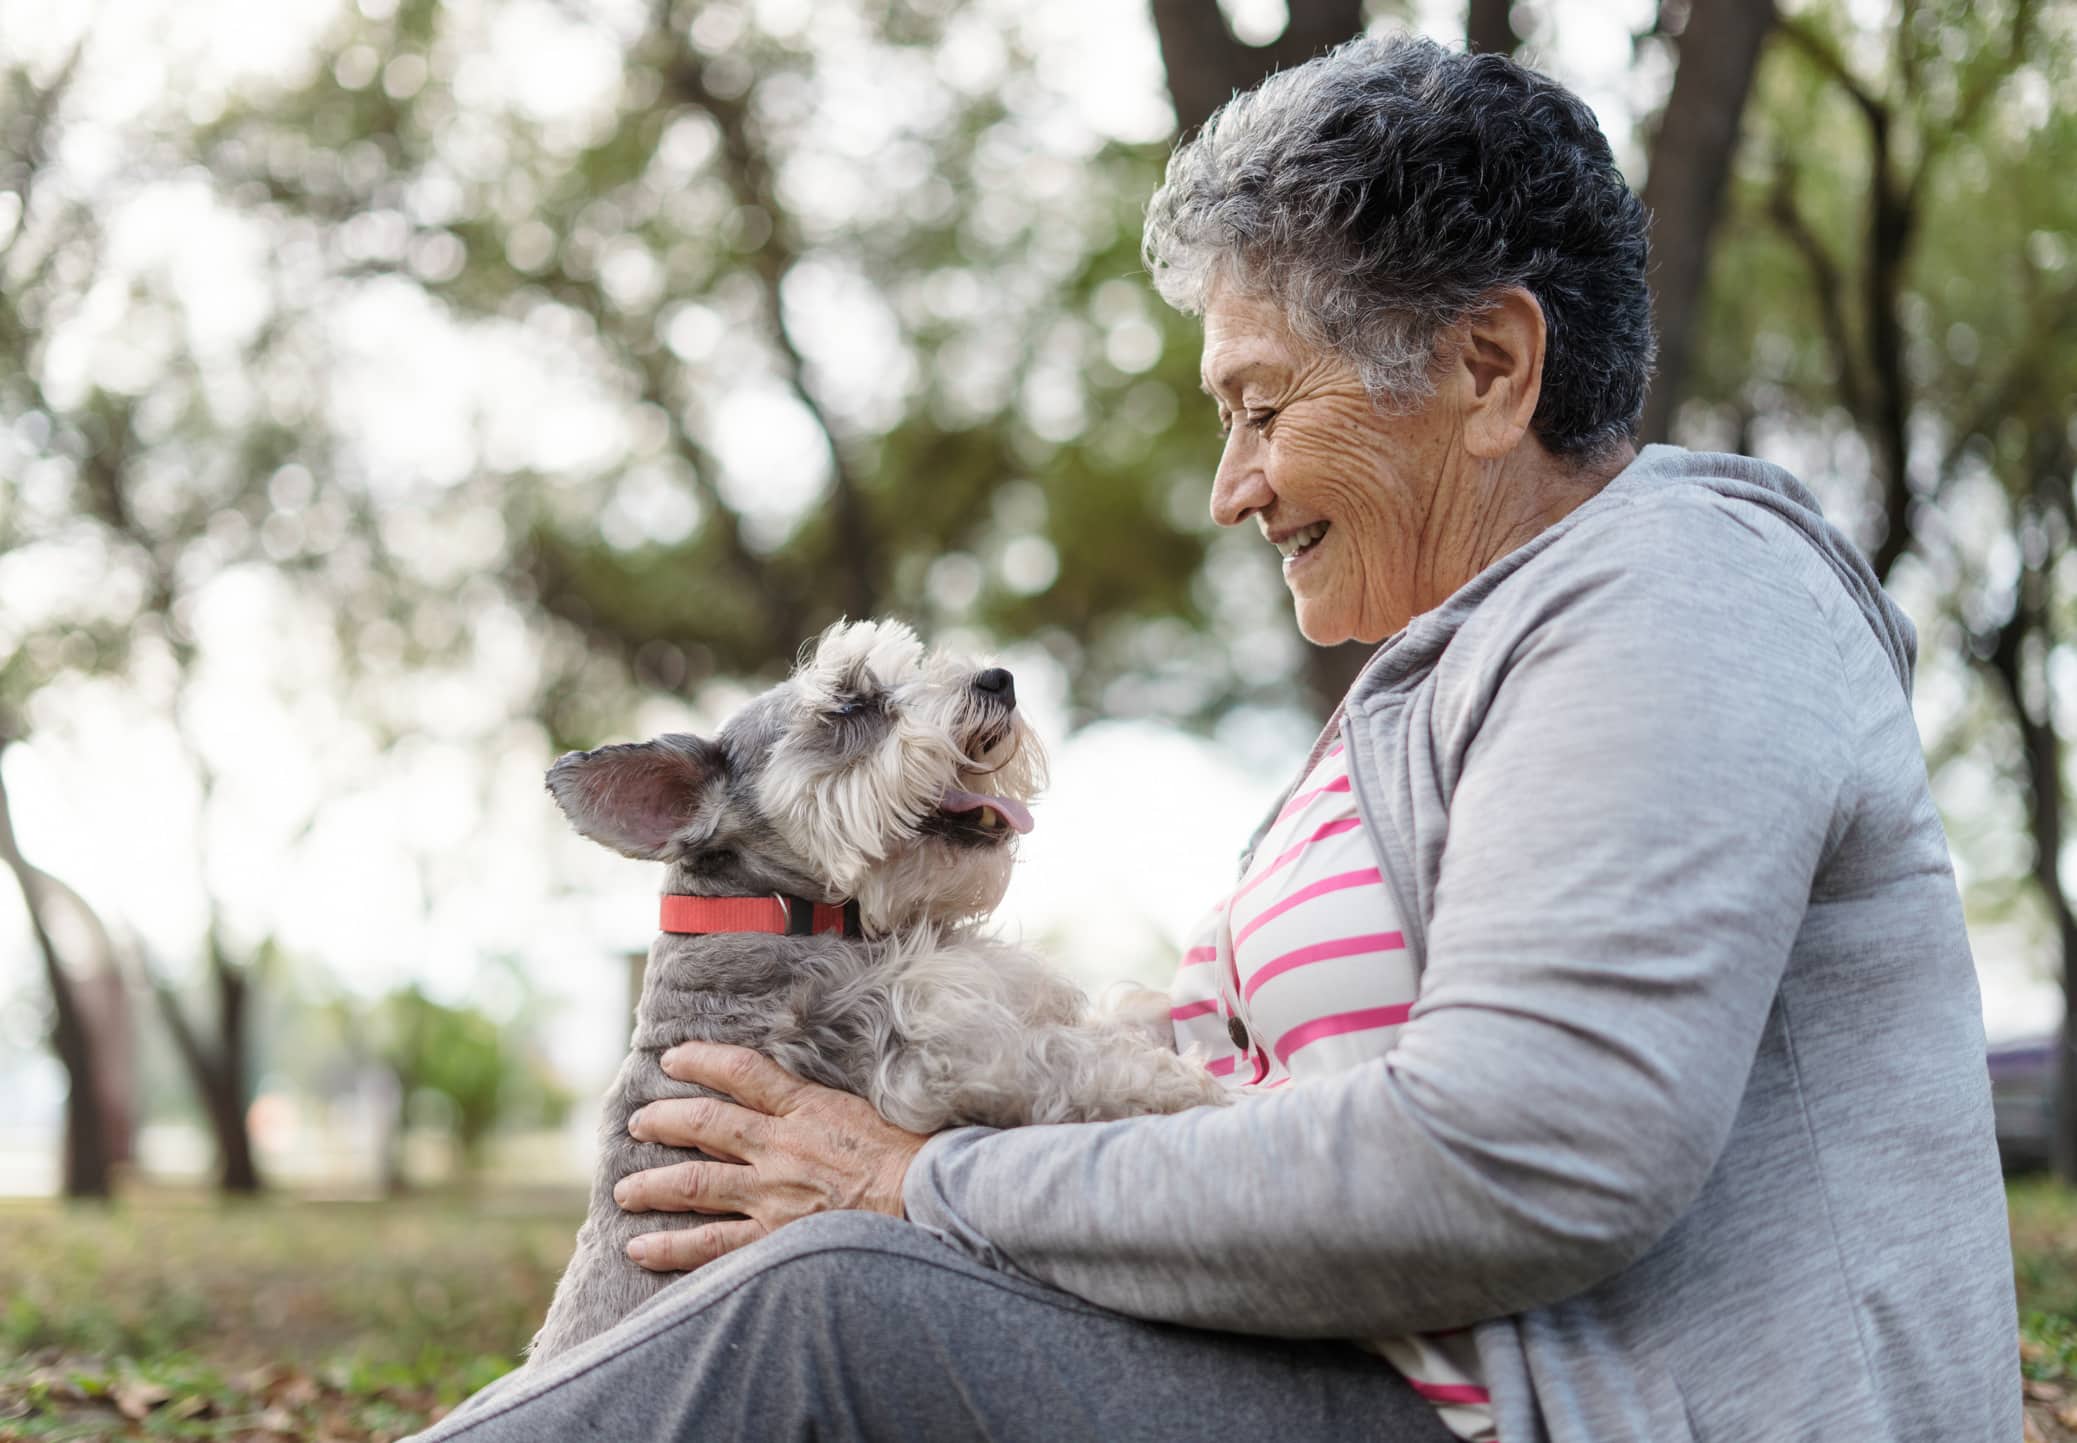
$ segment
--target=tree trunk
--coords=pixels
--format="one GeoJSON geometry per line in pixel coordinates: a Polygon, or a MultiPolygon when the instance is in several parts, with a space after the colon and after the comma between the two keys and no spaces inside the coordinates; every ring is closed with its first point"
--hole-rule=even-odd
{"type": "Polygon", "coordinates": [[[382,1195],[387,1198],[401,1198],[409,1192],[410,1186],[405,1154],[408,1125],[409,1092],[402,1078],[392,1075],[392,1081],[396,1090],[387,1126],[380,1149],[380,1183],[382,1195]]]}
{"type": "Polygon", "coordinates": [[[130,990],[124,960],[108,928],[85,898],[64,880],[25,862],[26,880],[37,890],[47,927],[64,918],[81,943],[68,978],[88,1036],[104,1144],[111,1163],[120,1165],[133,1160],[137,1123],[137,1048],[130,990]]]}
{"type": "Polygon", "coordinates": [[[1904,368],[1905,332],[1902,317],[1905,264],[1915,224],[1915,208],[1904,186],[1895,178],[1887,112],[1871,112],[1871,180],[1865,277],[1869,373],[1872,381],[1873,437],[1880,473],[1886,529],[1870,561],[1884,579],[1911,544],[1908,433],[1912,396],[1904,368]]]}
{"type": "MultiPolygon", "coordinates": [[[[2066,1017],[2077,1018],[2077,970],[2069,962],[2077,957],[2077,918],[2059,875],[2063,801],[2061,741],[2049,717],[2036,717],[2026,705],[2023,666],[2028,637],[2035,637],[2044,654],[2051,643],[2045,595],[2047,578],[2031,568],[2021,580],[2021,597],[2014,614],[1999,631],[1987,663],[1999,681],[2021,736],[2027,780],[2029,828],[2034,844],[2034,875],[2054,923],[2061,958],[2066,1017]]],[[[2051,1159],[2057,1175],[2066,1182],[2077,1182],[2077,1030],[2064,1026],[2058,1049],[2051,1159]]]]}
{"type": "Polygon", "coordinates": [[[1513,26],[1511,14],[1513,0],[1470,0],[1466,28],[1467,46],[1470,51],[1510,55],[1520,46],[1521,38],[1513,26]]]}
{"type": "MultiPolygon", "coordinates": [[[[2077,1184],[2077,1031],[2069,1020],[2077,1017],[2077,914],[2059,872],[2065,833],[2062,817],[2065,805],[2063,744],[2054,723],[2052,686],[2046,663],[2057,643],[2053,555],[2044,565],[2023,572],[2016,614],[2036,638],[2044,670],[2042,716],[2032,717],[2016,687],[2018,648],[1995,653],[2014,715],[2020,725],[2029,782],[2029,822],[2035,849],[2035,874],[2056,929],[2065,1005],[2065,1022],[2059,1033],[2051,1159],[2056,1175],[2067,1184],[2077,1184]]],[[[2077,528],[2077,499],[2073,499],[2072,484],[2077,461],[2062,427],[2036,429],[2030,457],[2030,486],[2037,505],[2049,514],[2065,539],[2077,528]]]]}
{"type": "MultiPolygon", "coordinates": [[[[112,1193],[112,1162],[102,1124],[103,1117],[91,1037],[78,996],[54,944],[46,922],[43,895],[17,845],[4,779],[0,779],[0,861],[4,861],[19,887],[53,1001],[52,1045],[68,1077],[63,1174],[63,1194],[73,1198],[106,1198],[112,1193]]],[[[0,752],[9,740],[0,735],[0,752]]]]}
{"type": "Polygon", "coordinates": [[[1192,132],[1237,91],[1247,90],[1273,71],[1297,65],[1363,31],[1363,0],[1288,0],[1289,19],[1284,33],[1266,47],[1246,44],[1232,34],[1215,0],[1151,0],[1153,18],[1180,134],[1192,132]]]}
{"type": "Polygon", "coordinates": [[[218,1147],[221,1190],[231,1195],[252,1196],[262,1191],[263,1185],[256,1165],[249,1125],[251,1086],[249,1062],[249,982],[243,971],[229,964],[212,929],[211,950],[217,1002],[219,1047],[215,1072],[216,1084],[208,1104],[218,1147]]]}
{"type": "Polygon", "coordinates": [[[1646,442],[1667,440],[1685,380],[1697,311],[1706,279],[1710,239],[1717,222],[1763,40],[1775,20],[1773,0],[1714,0],[1693,5],[1680,44],[1676,79],[1650,151],[1648,176],[1642,198],[1653,217],[1651,234],[1653,310],[1658,337],[1658,366],[1640,428],[1646,442]]]}
{"type": "Polygon", "coordinates": [[[252,1195],[264,1190],[251,1144],[248,1121],[249,1091],[247,1006],[250,986],[242,971],[231,964],[213,919],[208,940],[217,1025],[217,1045],[212,1048],[200,1035],[182,1007],[178,997],[156,969],[146,968],[146,979],[162,1017],[189,1074],[216,1144],[220,1188],[231,1195],[252,1195]]]}

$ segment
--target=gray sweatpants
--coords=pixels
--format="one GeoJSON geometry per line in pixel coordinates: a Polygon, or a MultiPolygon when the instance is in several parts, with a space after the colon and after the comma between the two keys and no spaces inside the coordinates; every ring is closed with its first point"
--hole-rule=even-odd
{"type": "Polygon", "coordinates": [[[1389,1443],[1451,1443],[1435,1413],[1388,1364],[1343,1342],[1269,1340],[1135,1320],[980,1265],[911,1224],[872,1214],[832,1213],[807,1218],[683,1278],[605,1334],[537,1369],[528,1367],[484,1389],[416,1439],[508,1443],[596,1439],[619,1443],[731,1443],[735,1440],[1200,1440],[1214,1436],[1273,1437],[1280,1443],[1366,1439],[1389,1443]]]}

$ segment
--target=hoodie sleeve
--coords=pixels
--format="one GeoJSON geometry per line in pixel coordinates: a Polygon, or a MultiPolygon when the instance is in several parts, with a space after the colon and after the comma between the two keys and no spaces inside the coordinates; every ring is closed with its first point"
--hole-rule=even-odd
{"type": "Polygon", "coordinates": [[[931,1140],[907,1176],[908,1216],[986,1261],[1127,1314],[1212,1328],[1291,1336],[1375,1336],[1455,1327],[1549,1303],[1581,1291],[1638,1259],[1694,1200],[1726,1142],[1852,766],[1852,703],[1828,617],[1787,544],[1703,503],[1651,505],[1547,555],[1509,591],[1505,625],[1484,627],[1470,663],[1484,711],[1460,720],[1446,761],[1447,833],[1428,926],[1421,997],[1391,1053],[1373,1063],[1228,1108],[1094,1125],[955,1131],[931,1140]]]}

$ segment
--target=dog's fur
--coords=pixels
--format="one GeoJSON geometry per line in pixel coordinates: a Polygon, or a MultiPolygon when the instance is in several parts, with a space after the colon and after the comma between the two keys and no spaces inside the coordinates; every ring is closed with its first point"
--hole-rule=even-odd
{"type": "Polygon", "coordinates": [[[1172,1051],[1165,1017],[1098,1014],[1079,991],[1024,950],[984,934],[977,922],[1000,901],[1009,879],[1015,834],[1006,819],[1043,784],[1043,756],[1015,707],[1006,674],[924,648],[899,622],[858,622],[830,628],[790,679],[752,701],[711,740],[679,735],[563,756],[548,773],[549,789],[579,832],[630,856],[667,862],[665,892],[712,896],[787,894],[860,904],[864,937],[660,934],[651,948],[630,1054],[607,1097],[590,1211],[531,1356],[546,1359],[606,1329],[673,1279],[630,1262],[625,1245],[638,1234],[713,1220],[699,1215],[623,1212],[611,1195],[620,1177],[703,1154],[631,1139],[627,1119],[650,1100],[712,1094],[663,1075],[659,1054],[685,1039],[751,1045],[802,1077],[866,1097],[892,1123],[923,1134],[966,1122],[1003,1126],[1167,1112],[1227,1101],[1225,1089],[1197,1062],[1172,1051]],[[1005,801],[994,827],[968,806],[982,791],[1005,801]]]}

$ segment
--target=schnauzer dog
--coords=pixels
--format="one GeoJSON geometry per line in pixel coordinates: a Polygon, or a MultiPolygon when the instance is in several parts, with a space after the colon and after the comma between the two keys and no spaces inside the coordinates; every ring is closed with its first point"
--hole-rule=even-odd
{"type": "Polygon", "coordinates": [[[1106,1015],[1026,950],[990,936],[978,925],[1007,889],[1016,837],[1032,827],[1027,804],[1043,782],[1043,755],[1016,708],[1011,673],[927,650],[904,624],[866,621],[831,627],[791,678],[752,701],[710,740],[682,734],[562,756],[548,773],[548,788],[579,833],[632,857],[665,862],[663,930],[650,949],[630,1053],[607,1097],[591,1209],[530,1357],[543,1360],[605,1330],[672,1280],[629,1261],[625,1245],[638,1234],[712,1219],[621,1210],[612,1188],[625,1175],[703,1155],[629,1137],[631,1113],[656,1099],[714,1094],[663,1074],[660,1053],[687,1039],[753,1046],[803,1078],[865,1097],[892,1123],[922,1134],[969,1122],[997,1126],[1098,1120],[1226,1102],[1227,1092],[1197,1061],[1174,1052],[1165,1017],[1106,1015]]]}

